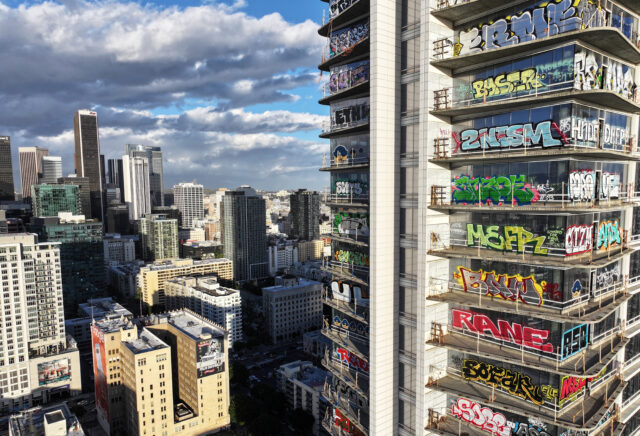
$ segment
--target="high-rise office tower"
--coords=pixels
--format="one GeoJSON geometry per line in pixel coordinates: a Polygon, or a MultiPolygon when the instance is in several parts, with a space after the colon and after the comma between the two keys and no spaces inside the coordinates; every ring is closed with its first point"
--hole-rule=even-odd
{"type": "Polygon", "coordinates": [[[62,185],[36,184],[31,186],[32,209],[34,217],[57,216],[59,212],[69,212],[75,215],[80,214],[81,208],[81,203],[79,193],[79,189],[77,185],[64,184],[62,185]]]}
{"type": "Polygon", "coordinates": [[[203,185],[192,183],[180,183],[173,186],[174,202],[180,213],[180,228],[194,228],[194,221],[204,219],[203,192],[203,185]]]}
{"type": "Polygon", "coordinates": [[[35,234],[0,234],[0,275],[3,279],[0,298],[0,309],[3,313],[2,318],[0,361],[0,384],[3,390],[0,407],[2,413],[29,408],[36,405],[45,403],[62,394],[79,394],[81,390],[79,354],[74,344],[66,339],[63,308],[63,291],[61,283],[61,264],[59,244],[50,242],[39,243],[35,234]]]}
{"type": "Polygon", "coordinates": [[[90,198],[91,206],[90,210],[83,212],[87,218],[94,218],[102,220],[103,216],[102,185],[102,179],[100,154],[99,135],[97,113],[92,111],[84,110],[78,110],[74,117],[75,151],[75,172],[78,177],[86,177],[89,181],[90,198]]]}
{"type": "Polygon", "coordinates": [[[0,136],[0,201],[15,201],[15,196],[13,174],[12,160],[10,140],[10,137],[6,136],[0,136]]]}
{"type": "MultiPolygon", "coordinates": [[[[121,193],[123,192],[124,188],[124,182],[123,178],[124,172],[122,159],[110,159],[107,161],[108,171],[108,183],[120,189],[121,193]]],[[[122,196],[120,201],[124,202],[124,198],[122,196]]]]}
{"type": "Polygon", "coordinates": [[[88,178],[84,177],[78,177],[74,175],[70,175],[70,176],[58,178],[58,184],[67,184],[74,185],[78,186],[81,208],[81,214],[85,215],[85,217],[89,217],[91,210],[91,204],[90,183],[88,178]]]}
{"type": "Polygon", "coordinates": [[[139,229],[144,260],[157,261],[167,259],[175,259],[179,257],[178,236],[178,223],[176,219],[168,219],[163,215],[149,214],[140,219],[139,225],[139,229]]]}
{"type": "Polygon", "coordinates": [[[40,241],[60,242],[62,282],[64,293],[64,308],[67,315],[75,316],[79,304],[93,298],[105,296],[106,290],[105,282],[104,261],[103,228],[102,223],[96,220],[85,220],[83,216],[74,216],[70,213],[59,213],[57,217],[40,217],[32,219],[32,230],[38,234],[40,241]]]}
{"type": "Polygon", "coordinates": [[[129,211],[129,216],[131,220],[138,220],[145,215],[151,213],[151,207],[149,177],[149,166],[148,159],[143,156],[133,156],[125,155],[122,157],[123,167],[123,194],[125,203],[128,207],[129,211]]]}
{"type": "Polygon", "coordinates": [[[42,159],[42,176],[39,181],[39,183],[54,184],[58,183],[58,179],[62,177],[62,158],[58,156],[44,156],[42,159]]]}
{"type": "Polygon", "coordinates": [[[163,173],[162,152],[160,147],[140,145],[141,144],[127,144],[126,149],[126,153],[131,157],[146,157],[148,161],[149,178],[151,201],[152,206],[164,206],[163,186],[163,173]]]}
{"type": "Polygon", "coordinates": [[[350,389],[327,387],[324,394],[331,404],[324,426],[335,435],[341,428],[373,435],[573,435],[638,435],[640,426],[640,288],[640,255],[633,249],[640,237],[637,162],[639,52],[637,48],[640,5],[637,1],[536,1],[498,2],[486,0],[329,1],[330,19],[319,31],[329,38],[329,49],[320,66],[330,77],[322,103],[330,105],[331,122],[322,134],[331,140],[331,156],[324,169],[332,172],[333,260],[328,264],[334,275],[325,304],[334,321],[323,330],[333,341],[324,363],[350,389]],[[367,324],[368,335],[356,336],[350,326],[367,324]],[[369,311],[363,308],[362,288],[370,290],[369,311]],[[369,239],[354,238],[364,228],[369,239]]]}
{"type": "Polygon", "coordinates": [[[295,237],[301,240],[311,241],[319,238],[319,226],[320,204],[319,193],[301,189],[290,195],[290,208],[289,217],[291,225],[291,236],[295,237]]]}
{"type": "Polygon", "coordinates": [[[31,198],[31,186],[39,183],[43,173],[42,158],[49,155],[49,149],[38,147],[18,147],[22,196],[24,202],[31,198]]]}
{"type": "Polygon", "coordinates": [[[221,213],[222,235],[222,241],[224,253],[224,257],[233,261],[234,280],[250,280],[256,278],[268,276],[268,265],[266,235],[266,209],[265,200],[255,192],[255,190],[247,186],[243,186],[233,191],[226,191],[222,201],[221,213]]]}

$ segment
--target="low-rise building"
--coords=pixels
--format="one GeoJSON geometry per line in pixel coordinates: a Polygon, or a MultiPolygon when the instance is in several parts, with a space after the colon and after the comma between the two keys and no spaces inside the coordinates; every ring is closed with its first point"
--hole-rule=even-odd
{"type": "Polygon", "coordinates": [[[232,348],[234,343],[243,340],[242,325],[242,304],[240,292],[234,289],[222,287],[215,277],[178,277],[167,281],[165,292],[167,310],[172,310],[186,308],[222,326],[230,332],[229,347],[232,348]]]}
{"type": "Polygon", "coordinates": [[[290,241],[286,241],[286,242],[268,246],[268,254],[269,274],[274,275],[278,272],[290,267],[295,263],[298,262],[298,248],[290,241]]]}
{"type": "Polygon", "coordinates": [[[121,264],[107,266],[106,271],[107,283],[111,290],[126,298],[134,298],[137,293],[137,278],[141,267],[145,265],[144,261],[137,260],[132,262],[121,264]]]}
{"type": "Polygon", "coordinates": [[[213,241],[185,241],[180,245],[181,254],[181,258],[188,258],[200,260],[221,257],[223,252],[223,248],[221,243],[213,241]]]}
{"type": "Polygon", "coordinates": [[[192,228],[180,228],[178,232],[178,238],[180,242],[193,241],[205,241],[205,228],[194,227],[192,228]]]}
{"type": "Polygon", "coordinates": [[[328,373],[326,371],[314,366],[310,361],[297,361],[282,365],[276,372],[277,384],[278,389],[283,392],[291,409],[301,409],[306,411],[314,417],[313,435],[320,434],[321,411],[325,410],[321,403],[322,403],[321,391],[327,379],[328,373]]]}
{"type": "Polygon", "coordinates": [[[160,306],[165,307],[165,285],[167,280],[181,276],[202,276],[215,275],[225,285],[224,281],[230,282],[233,278],[233,266],[231,261],[223,258],[217,259],[196,260],[190,259],[176,259],[153,263],[140,268],[137,281],[137,285],[140,289],[142,303],[146,306],[160,306]]]}
{"type": "Polygon", "coordinates": [[[324,245],[324,241],[317,239],[316,240],[306,241],[298,241],[296,245],[298,253],[298,262],[305,262],[311,260],[320,260],[322,257],[324,245]]]}
{"type": "Polygon", "coordinates": [[[77,417],[69,409],[66,403],[62,403],[46,407],[36,407],[13,415],[9,418],[8,431],[8,436],[84,436],[85,434],[81,425],[77,417]]]}
{"type": "Polygon", "coordinates": [[[225,329],[187,310],[181,310],[152,316],[142,320],[144,326],[140,329],[125,320],[101,320],[92,325],[94,366],[96,389],[96,405],[100,425],[107,434],[192,436],[212,433],[230,427],[229,413],[228,334],[225,329]]]}
{"type": "Polygon", "coordinates": [[[301,279],[291,275],[276,277],[276,285],[262,289],[263,306],[268,333],[271,340],[274,344],[297,337],[301,337],[305,332],[322,328],[322,304],[321,299],[323,287],[322,283],[301,279]]]}
{"type": "Polygon", "coordinates": [[[119,234],[106,234],[103,241],[104,247],[104,260],[106,265],[121,264],[135,261],[136,257],[135,248],[135,237],[124,237],[119,234]]]}

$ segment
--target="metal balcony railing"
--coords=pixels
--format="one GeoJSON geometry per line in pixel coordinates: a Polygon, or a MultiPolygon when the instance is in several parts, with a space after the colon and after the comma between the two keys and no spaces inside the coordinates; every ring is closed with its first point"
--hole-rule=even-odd
{"type": "Polygon", "coordinates": [[[337,157],[329,154],[324,154],[323,156],[321,169],[347,169],[354,166],[369,165],[369,157],[367,156],[358,157],[344,156],[337,157]]]}
{"type": "MultiPolygon", "coordinates": [[[[629,40],[632,45],[637,47],[639,45],[638,32],[632,31],[627,34],[624,31],[622,21],[620,19],[620,26],[614,25],[612,15],[602,8],[591,15],[588,21],[581,24],[581,29],[603,29],[607,28],[620,30],[624,36],[629,40]]],[[[456,57],[458,52],[454,48],[457,42],[447,38],[442,38],[433,42],[433,60],[439,60],[446,59],[450,57],[456,57]]],[[[545,20],[548,21],[546,30],[536,35],[536,40],[542,40],[563,34],[580,30],[575,28],[575,24],[553,23],[550,20],[545,20]],[[554,26],[554,32],[550,27],[554,26]]],[[[468,0],[438,0],[438,5],[437,10],[441,10],[471,2],[468,0]],[[440,7],[441,3],[444,6],[440,7]]]]}
{"type": "MultiPolygon", "coordinates": [[[[488,96],[486,95],[482,98],[476,98],[460,99],[454,98],[456,87],[446,87],[438,90],[434,90],[434,100],[431,109],[435,111],[441,110],[465,108],[495,102],[506,103],[525,98],[547,96],[545,95],[563,91],[582,91],[586,92],[608,90],[603,88],[598,88],[587,90],[583,90],[575,88],[575,81],[571,80],[538,87],[523,91],[514,92],[507,97],[499,96],[488,96]]],[[[637,104],[640,101],[638,89],[634,88],[633,94],[628,95],[618,94],[624,99],[637,104]]]]}
{"type": "MultiPolygon", "coordinates": [[[[634,285],[638,280],[637,276],[633,282],[627,278],[619,282],[565,301],[555,301],[551,299],[545,299],[542,308],[549,308],[560,311],[591,302],[601,302],[605,297],[613,296],[615,302],[616,296],[628,293],[628,287],[634,285]]],[[[430,298],[449,293],[456,292],[477,296],[479,301],[486,300],[491,301],[493,297],[490,295],[486,295],[484,290],[477,288],[469,288],[465,291],[463,287],[457,281],[453,281],[432,277],[427,290],[427,298],[430,298]]],[[[518,306],[528,306],[517,299],[512,303],[518,306]]]]}
{"type": "MultiPolygon", "coordinates": [[[[571,193],[569,183],[563,181],[562,184],[531,186],[516,189],[512,183],[511,192],[501,196],[509,199],[496,201],[488,194],[483,192],[493,188],[479,188],[480,183],[470,184],[471,190],[457,189],[453,186],[432,185],[429,204],[436,207],[441,206],[464,205],[477,210],[490,206],[498,206],[515,209],[522,206],[533,207],[555,207],[568,208],[575,207],[592,208],[598,206],[616,205],[622,203],[630,203],[632,199],[632,185],[617,184],[617,193],[605,199],[599,186],[595,188],[591,199],[584,199],[571,193]],[[528,189],[527,193],[531,197],[528,202],[519,205],[518,195],[522,189],[528,189]],[[463,198],[461,193],[456,194],[456,191],[463,192],[468,198],[463,198]],[[549,190],[551,188],[551,192],[544,193],[549,190]]],[[[481,181],[483,177],[478,177],[470,182],[481,181]]]]}
{"type": "Polygon", "coordinates": [[[356,121],[346,122],[342,124],[338,125],[333,125],[330,120],[324,120],[322,124],[322,134],[326,134],[335,133],[351,129],[353,128],[365,126],[369,124],[369,119],[362,119],[356,121]]]}
{"type": "MultiPolygon", "coordinates": [[[[628,140],[624,144],[604,145],[599,142],[594,144],[579,144],[577,139],[567,138],[564,142],[562,146],[548,148],[536,146],[537,147],[528,146],[529,141],[524,141],[523,146],[517,146],[485,148],[474,150],[466,150],[462,153],[458,154],[459,148],[459,143],[450,136],[434,138],[434,152],[432,157],[433,161],[448,159],[455,157],[473,157],[477,158],[481,156],[490,158],[498,154],[520,152],[524,154],[535,152],[537,153],[544,152],[551,154],[555,152],[570,150],[574,152],[588,153],[595,150],[603,152],[607,151],[612,152],[624,153],[630,156],[640,156],[640,148],[637,143],[635,136],[630,136],[628,140]]],[[[640,192],[634,192],[634,194],[640,201],[640,192]]]]}
{"type": "Polygon", "coordinates": [[[325,202],[330,203],[334,203],[348,205],[367,205],[369,201],[369,196],[360,194],[361,195],[351,194],[327,194],[325,202]]]}
{"type": "Polygon", "coordinates": [[[323,295],[323,302],[328,305],[346,314],[347,314],[364,323],[369,323],[369,307],[361,304],[358,306],[356,298],[351,298],[351,301],[347,302],[329,297],[328,289],[325,289],[323,295]]]}

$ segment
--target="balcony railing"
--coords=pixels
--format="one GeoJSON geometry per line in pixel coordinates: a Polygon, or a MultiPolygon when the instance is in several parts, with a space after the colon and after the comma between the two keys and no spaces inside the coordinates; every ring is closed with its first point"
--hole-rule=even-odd
{"type": "MultiPolygon", "coordinates": [[[[618,184],[617,189],[618,193],[615,197],[603,198],[602,194],[595,195],[590,199],[576,198],[570,191],[570,183],[563,182],[559,185],[552,186],[546,185],[523,187],[529,190],[530,200],[519,204],[518,196],[521,189],[517,189],[512,185],[511,192],[501,196],[509,199],[502,201],[495,202],[490,194],[483,194],[483,189],[479,187],[479,183],[471,186],[471,191],[467,190],[457,189],[453,186],[432,185],[430,205],[435,207],[448,206],[469,206],[469,211],[480,210],[484,207],[500,207],[517,210],[518,208],[527,207],[580,208],[593,208],[597,206],[613,206],[623,203],[631,203],[632,195],[632,185],[618,184]],[[558,189],[558,192],[545,193],[540,191],[549,188],[558,189]],[[456,194],[456,191],[463,192],[471,198],[462,198],[461,194],[456,194]]],[[[477,180],[483,180],[479,176],[477,180]]],[[[491,188],[483,188],[488,191],[491,188]]]]}
{"type": "MultiPolygon", "coordinates": [[[[577,140],[572,138],[565,140],[562,146],[552,147],[547,148],[538,146],[533,147],[529,145],[530,141],[524,141],[523,146],[496,147],[477,149],[479,150],[466,150],[462,153],[459,153],[459,145],[454,140],[452,144],[451,137],[442,137],[434,138],[434,147],[433,160],[436,161],[455,158],[491,158],[500,155],[505,158],[520,153],[525,155],[530,154],[558,154],[571,152],[574,153],[586,153],[595,152],[603,154],[607,152],[626,154],[635,157],[640,155],[640,148],[637,143],[635,136],[631,136],[624,144],[608,145],[603,145],[599,143],[593,145],[583,144],[579,144],[577,140]]],[[[635,193],[640,201],[640,192],[635,193]]]]}
{"type": "Polygon", "coordinates": [[[328,305],[364,323],[369,323],[369,306],[359,305],[358,306],[356,298],[351,298],[351,302],[347,302],[329,297],[329,291],[325,289],[323,302],[328,305]]]}
{"type": "Polygon", "coordinates": [[[346,122],[337,126],[332,124],[330,120],[324,120],[322,124],[322,135],[337,133],[348,130],[366,126],[369,124],[369,120],[367,119],[365,120],[360,120],[356,121],[346,122]]]}
{"type": "MultiPolygon", "coordinates": [[[[562,369],[575,375],[582,375],[586,376],[590,374],[584,372],[598,368],[597,363],[604,363],[616,356],[610,354],[619,351],[624,344],[621,337],[621,327],[618,325],[600,335],[589,339],[588,346],[583,350],[568,357],[563,356],[558,345],[554,347],[555,352],[544,352],[521,344],[517,344],[510,340],[505,340],[472,332],[461,328],[457,328],[452,325],[442,325],[433,321],[430,337],[428,343],[444,346],[448,343],[447,334],[450,332],[469,339],[468,341],[454,341],[459,346],[458,351],[473,352],[465,349],[461,345],[470,346],[473,342],[476,353],[484,350],[485,354],[489,352],[494,353],[496,345],[506,354],[502,357],[513,363],[516,356],[520,364],[527,363],[545,364],[549,368],[562,369]],[[541,358],[548,359],[542,362],[541,358]]],[[[592,372],[590,376],[596,376],[592,372]]]]}
{"type": "Polygon", "coordinates": [[[344,156],[336,157],[328,154],[324,154],[323,156],[321,169],[332,170],[347,169],[351,167],[369,165],[369,156],[355,157],[344,156]]]}
{"type": "Polygon", "coordinates": [[[367,206],[369,201],[369,196],[360,194],[361,195],[351,194],[327,194],[325,201],[327,203],[331,203],[349,205],[360,205],[367,206]]]}
{"type": "MultiPolygon", "coordinates": [[[[502,98],[502,95],[495,97],[486,95],[482,98],[476,98],[460,99],[454,98],[456,87],[446,87],[438,90],[434,90],[434,100],[431,110],[438,111],[452,109],[457,109],[483,105],[494,102],[503,104],[527,98],[536,98],[553,94],[553,93],[574,91],[578,92],[603,91],[609,91],[613,93],[613,90],[601,89],[598,88],[585,90],[575,88],[575,80],[560,82],[542,86],[519,92],[510,94],[507,98],[502,98]]],[[[638,90],[633,87],[633,93],[627,96],[622,94],[616,94],[625,100],[637,104],[640,100],[638,90]]]]}
{"type": "MultiPolygon", "coordinates": [[[[628,293],[630,287],[638,282],[638,277],[634,277],[633,281],[626,279],[622,281],[589,293],[564,301],[555,301],[551,299],[545,299],[542,306],[533,306],[538,309],[550,309],[562,311],[592,302],[601,304],[604,299],[613,296],[614,303],[617,296],[628,293]]],[[[505,301],[497,296],[487,295],[485,290],[471,287],[466,290],[456,281],[450,281],[443,279],[432,277],[427,290],[427,299],[456,292],[460,295],[467,295],[477,299],[479,305],[487,304],[495,299],[505,301]]],[[[518,309],[525,310],[533,305],[521,302],[518,298],[511,302],[518,309]]]]}
{"type": "MultiPolygon", "coordinates": [[[[604,29],[614,29],[620,31],[625,39],[629,41],[632,46],[637,47],[639,43],[638,34],[636,31],[625,32],[622,18],[619,26],[613,24],[613,15],[607,14],[606,10],[603,8],[590,15],[588,21],[580,23],[579,29],[569,18],[565,23],[553,23],[548,18],[547,28],[539,31],[536,23],[536,30],[535,41],[543,41],[547,39],[556,37],[556,39],[564,34],[570,34],[581,30],[604,29]]],[[[448,38],[442,38],[433,42],[433,59],[437,61],[459,56],[459,50],[455,49],[459,42],[448,38]]],[[[470,2],[461,0],[445,0],[444,4],[448,3],[452,6],[437,7],[438,11],[470,2]]],[[[517,38],[518,43],[507,46],[507,45],[500,46],[496,45],[491,49],[481,51],[484,53],[501,48],[520,46],[520,42],[517,38]]],[[[477,53],[473,51],[467,54],[471,55],[477,53]]],[[[443,1],[439,0],[439,5],[443,1]]],[[[507,34],[511,31],[507,29],[507,34]]]]}
{"type": "Polygon", "coordinates": [[[331,404],[335,407],[337,407],[350,422],[366,433],[368,433],[368,416],[362,412],[362,409],[348,400],[346,396],[341,395],[337,392],[333,390],[329,384],[325,383],[322,392],[322,396],[331,404]]]}

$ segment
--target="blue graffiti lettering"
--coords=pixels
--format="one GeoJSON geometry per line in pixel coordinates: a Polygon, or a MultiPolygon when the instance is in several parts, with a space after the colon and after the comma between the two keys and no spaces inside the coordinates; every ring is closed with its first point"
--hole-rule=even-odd
{"type": "Polygon", "coordinates": [[[556,123],[551,121],[539,122],[535,127],[532,123],[524,124],[507,125],[488,128],[476,129],[469,129],[465,130],[460,133],[460,138],[462,142],[461,147],[462,151],[466,151],[478,149],[503,148],[510,148],[521,147],[526,143],[527,147],[532,147],[536,146],[549,147],[561,146],[566,139],[566,135],[562,133],[556,123]],[[563,139],[554,138],[552,132],[552,128],[556,135],[563,134],[563,139]]]}

